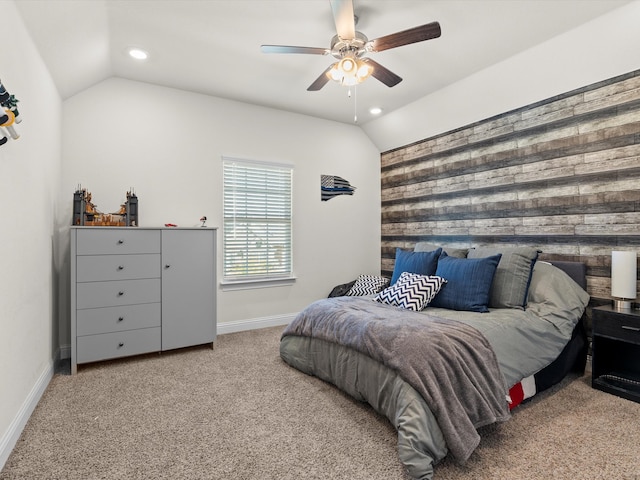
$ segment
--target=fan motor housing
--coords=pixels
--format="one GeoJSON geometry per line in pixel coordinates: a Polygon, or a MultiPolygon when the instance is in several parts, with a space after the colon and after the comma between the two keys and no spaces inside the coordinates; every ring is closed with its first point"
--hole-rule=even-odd
{"type": "Polygon", "coordinates": [[[335,58],[340,59],[346,56],[360,57],[366,50],[366,45],[368,42],[368,38],[360,32],[356,31],[355,34],[355,38],[351,39],[343,39],[336,35],[332,38],[331,45],[331,53],[335,58]]]}

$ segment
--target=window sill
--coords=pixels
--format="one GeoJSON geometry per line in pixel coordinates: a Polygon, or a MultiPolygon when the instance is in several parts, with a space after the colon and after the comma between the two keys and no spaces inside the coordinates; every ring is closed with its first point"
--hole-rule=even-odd
{"type": "Polygon", "coordinates": [[[284,278],[259,279],[247,280],[224,280],[220,282],[220,286],[223,291],[245,290],[252,289],[266,288],[286,286],[292,285],[296,281],[296,277],[288,277],[284,278]]]}

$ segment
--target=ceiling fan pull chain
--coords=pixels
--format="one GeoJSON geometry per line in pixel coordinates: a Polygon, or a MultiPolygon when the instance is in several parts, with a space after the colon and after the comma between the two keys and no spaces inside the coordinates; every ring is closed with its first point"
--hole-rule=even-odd
{"type": "Polygon", "coordinates": [[[357,123],[357,86],[354,86],[354,123],[357,123]]]}

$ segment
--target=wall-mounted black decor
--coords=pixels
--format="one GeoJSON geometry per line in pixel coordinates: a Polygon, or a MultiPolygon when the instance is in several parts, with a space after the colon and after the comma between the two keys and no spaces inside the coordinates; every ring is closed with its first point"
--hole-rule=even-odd
{"type": "Polygon", "coordinates": [[[347,180],[338,176],[328,175],[321,175],[321,201],[327,201],[339,195],[353,195],[356,187],[352,186],[347,180]]]}

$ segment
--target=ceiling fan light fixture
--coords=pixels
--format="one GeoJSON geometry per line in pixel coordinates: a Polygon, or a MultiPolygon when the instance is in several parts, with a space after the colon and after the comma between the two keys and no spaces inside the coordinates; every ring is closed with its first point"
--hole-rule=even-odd
{"type": "Polygon", "coordinates": [[[360,59],[353,57],[344,57],[339,62],[335,63],[329,71],[328,76],[333,80],[345,86],[352,86],[360,83],[370,76],[373,70],[372,66],[360,59]]]}
{"type": "Polygon", "coordinates": [[[332,66],[332,67],[327,74],[331,79],[337,82],[340,82],[343,77],[343,74],[338,67],[337,63],[332,66]]]}
{"type": "Polygon", "coordinates": [[[341,84],[345,86],[354,86],[361,82],[359,82],[357,77],[353,76],[346,76],[342,79],[341,84]]]}
{"type": "Polygon", "coordinates": [[[330,48],[305,47],[286,45],[262,45],[261,50],[265,53],[278,53],[328,55],[333,56],[337,61],[324,70],[307,89],[307,91],[317,91],[322,89],[331,79],[345,86],[352,86],[362,82],[371,76],[388,87],[393,87],[402,81],[402,78],[372,59],[364,56],[371,53],[375,53],[437,38],[441,36],[441,28],[439,22],[433,22],[369,40],[365,34],[355,30],[358,18],[354,13],[353,0],[330,0],[336,31],[330,42],[330,48]]]}
{"type": "Polygon", "coordinates": [[[357,65],[355,59],[348,57],[344,57],[339,63],[338,68],[347,76],[351,76],[356,74],[357,70],[357,65]]]}
{"type": "Polygon", "coordinates": [[[373,70],[372,66],[368,64],[369,63],[363,61],[359,61],[358,64],[358,69],[356,73],[356,75],[361,83],[363,81],[370,76],[373,70]]]}

